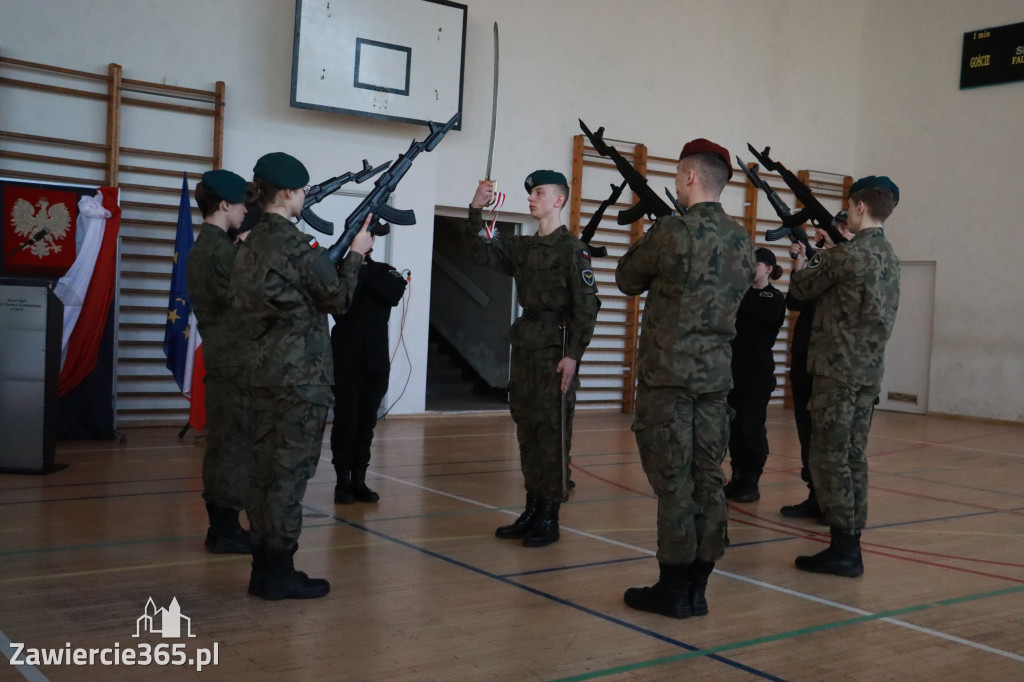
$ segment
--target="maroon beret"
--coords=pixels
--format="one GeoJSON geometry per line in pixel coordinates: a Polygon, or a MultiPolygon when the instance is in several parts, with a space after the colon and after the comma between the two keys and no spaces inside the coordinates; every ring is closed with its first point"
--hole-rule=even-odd
{"type": "Polygon", "coordinates": [[[704,138],[697,138],[685,144],[679,156],[680,161],[684,158],[691,155],[701,153],[707,153],[719,156],[723,161],[729,170],[729,178],[731,178],[733,173],[731,158],[727,149],[704,138]]]}

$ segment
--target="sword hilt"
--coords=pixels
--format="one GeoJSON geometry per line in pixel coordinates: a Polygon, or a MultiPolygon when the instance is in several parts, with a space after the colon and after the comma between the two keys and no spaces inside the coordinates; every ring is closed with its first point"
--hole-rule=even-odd
{"type": "Polygon", "coordinates": [[[492,194],[488,202],[484,206],[484,208],[488,208],[494,205],[497,200],[499,195],[497,187],[497,181],[486,178],[480,182],[488,182],[492,183],[492,194]]]}

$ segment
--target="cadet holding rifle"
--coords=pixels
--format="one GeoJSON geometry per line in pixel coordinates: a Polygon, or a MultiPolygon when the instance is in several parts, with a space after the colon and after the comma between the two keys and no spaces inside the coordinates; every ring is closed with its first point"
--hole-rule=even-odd
{"type": "Polygon", "coordinates": [[[481,181],[473,198],[462,235],[473,261],[514,277],[523,313],[507,333],[512,346],[509,398],[511,414],[516,424],[526,497],[525,509],[515,522],[495,530],[498,538],[522,539],[524,547],[542,547],[559,540],[559,509],[568,487],[568,461],[576,390],[580,386],[576,368],[592,336],[600,304],[588,247],[570,233],[561,220],[561,211],[570,193],[565,175],[548,169],[531,172],[524,184],[529,196],[530,215],[538,221],[538,234],[503,238],[477,234],[483,230],[482,208],[489,204],[495,189],[492,180],[481,181]]]}
{"type": "Polygon", "coordinates": [[[814,378],[808,408],[811,414],[810,468],[816,499],[830,527],[831,541],[829,547],[815,555],[796,557],[796,566],[801,570],[858,578],[864,571],[859,540],[867,518],[868,469],[865,448],[883,374],[885,345],[891,334],[898,307],[900,266],[882,226],[899,201],[899,188],[887,177],[867,176],[850,185],[847,227],[853,238],[830,249],[819,251],[808,261],[802,244],[796,245],[798,257],[789,292],[799,300],[817,300],[808,353],[808,369],[814,378]]]}
{"type": "Polygon", "coordinates": [[[261,156],[254,168],[254,179],[246,192],[263,207],[263,216],[239,250],[229,292],[240,318],[245,383],[252,399],[255,443],[255,455],[248,510],[254,555],[248,592],[269,600],[324,597],[330,590],[329,582],[295,570],[293,559],[302,525],[302,503],[308,479],[314,475],[319,458],[328,408],[333,404],[333,367],[326,313],[343,314],[348,309],[364,255],[372,246],[374,237],[365,229],[373,217],[369,215],[337,270],[325,251],[291,223],[302,211],[309,174],[301,162],[286,153],[277,152],[261,156]]]}
{"type": "Polygon", "coordinates": [[[634,429],[643,467],[658,499],[657,541],[660,576],[655,586],[626,589],[623,601],[632,608],[678,618],[708,614],[705,587],[716,562],[724,553],[727,542],[727,505],[722,491],[725,480],[722,468],[730,433],[727,393],[732,385],[730,344],[740,303],[755,277],[754,247],[745,230],[724,212],[719,198],[733,172],[727,150],[703,138],[686,143],[681,152],[675,182],[680,205],[687,209],[684,216],[667,215],[659,218],[619,261],[615,278],[620,291],[631,296],[647,292],[637,364],[638,384],[634,429]]]}

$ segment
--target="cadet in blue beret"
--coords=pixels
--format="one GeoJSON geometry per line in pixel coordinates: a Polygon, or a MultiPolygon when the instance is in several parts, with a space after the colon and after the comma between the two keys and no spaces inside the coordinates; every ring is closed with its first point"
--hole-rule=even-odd
{"type": "Polygon", "coordinates": [[[516,424],[526,499],[525,509],[515,522],[495,529],[498,538],[521,540],[525,547],[542,547],[559,540],[559,509],[570,486],[568,462],[576,391],[579,386],[577,366],[592,336],[600,303],[589,250],[561,221],[561,211],[569,198],[568,182],[563,174],[552,170],[536,170],[524,180],[531,216],[538,221],[537,235],[503,236],[484,233],[483,207],[489,205],[494,192],[493,182],[481,180],[470,205],[469,218],[463,229],[463,239],[473,261],[514,277],[523,313],[507,333],[512,346],[509,392],[510,412],[516,424]]]}
{"type": "Polygon", "coordinates": [[[331,590],[328,582],[295,570],[294,560],[302,525],[302,503],[308,479],[316,473],[328,409],[333,403],[333,370],[327,313],[342,315],[348,310],[365,253],[372,248],[374,237],[367,231],[370,215],[337,270],[323,247],[293,224],[303,207],[309,174],[301,162],[288,154],[279,151],[259,158],[247,198],[256,200],[264,213],[240,249],[229,290],[238,316],[244,383],[251,396],[255,443],[252,482],[247,508],[252,536],[252,564],[248,592],[268,600],[323,597],[331,590]]]}
{"type": "Polygon", "coordinates": [[[883,225],[899,201],[899,189],[887,176],[868,176],[853,183],[848,196],[847,229],[854,235],[849,241],[819,252],[808,262],[802,245],[798,245],[796,267],[790,285],[790,294],[800,300],[817,300],[808,353],[808,369],[813,376],[811,396],[807,405],[812,417],[809,465],[815,496],[831,532],[830,546],[818,554],[796,557],[798,570],[858,578],[864,571],[860,546],[861,532],[867,521],[868,474],[865,450],[874,408],[883,376],[885,346],[891,334],[898,308],[900,263],[885,235],[883,225]]]}
{"type": "Polygon", "coordinates": [[[243,177],[223,169],[205,172],[195,190],[195,199],[204,220],[188,258],[186,277],[187,288],[203,341],[203,354],[206,371],[205,381],[206,447],[203,458],[203,493],[209,519],[205,545],[213,553],[249,553],[251,549],[249,532],[243,530],[239,522],[239,511],[244,509],[248,491],[252,454],[252,436],[246,395],[239,383],[237,355],[237,319],[226,296],[238,249],[231,235],[241,224],[246,213],[244,195],[247,184],[243,177]]]}

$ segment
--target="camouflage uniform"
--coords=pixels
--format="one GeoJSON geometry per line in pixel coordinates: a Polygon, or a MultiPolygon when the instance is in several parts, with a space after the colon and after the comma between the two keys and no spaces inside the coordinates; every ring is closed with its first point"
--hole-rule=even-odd
{"type": "MultiPolygon", "coordinates": [[[[489,239],[476,237],[483,224],[482,209],[471,208],[462,233],[473,261],[514,277],[520,304],[527,309],[539,311],[561,311],[565,317],[565,338],[563,347],[563,327],[556,322],[519,318],[506,335],[512,346],[509,392],[511,414],[516,424],[525,489],[548,500],[562,500],[561,443],[561,375],[555,369],[564,356],[580,360],[592,336],[600,303],[587,247],[564,226],[545,236],[536,235],[489,239]]],[[[571,432],[578,378],[574,377],[566,396],[566,450],[571,446],[571,432]]]]}
{"type": "Polygon", "coordinates": [[[791,295],[802,300],[817,299],[808,355],[808,368],[813,377],[813,387],[808,406],[812,416],[812,430],[809,461],[815,494],[830,526],[851,531],[863,529],[867,519],[867,463],[865,449],[873,412],[882,380],[884,350],[895,320],[899,298],[899,262],[881,227],[861,229],[851,240],[828,250],[817,252],[805,269],[794,273],[790,286],[791,295]]]}
{"type": "Polygon", "coordinates": [[[311,248],[311,239],[278,214],[266,213],[240,248],[229,292],[240,317],[243,340],[244,383],[251,391],[255,428],[255,462],[251,480],[251,503],[247,510],[255,545],[274,551],[287,551],[295,548],[302,526],[302,503],[308,478],[312,478],[318,463],[328,408],[332,405],[333,365],[326,313],[343,314],[348,308],[363,256],[351,251],[336,272],[324,248],[311,248]]]}
{"type": "Polygon", "coordinates": [[[187,287],[203,342],[203,356],[206,369],[205,388],[205,404],[207,420],[206,448],[203,460],[203,497],[206,502],[236,510],[245,509],[252,461],[251,408],[248,404],[247,394],[239,385],[242,363],[236,348],[238,341],[238,319],[228,299],[228,288],[238,248],[224,230],[210,223],[204,223],[188,256],[187,287]]]}
{"type": "Polygon", "coordinates": [[[658,500],[658,561],[665,566],[689,565],[696,559],[712,563],[722,556],[727,543],[727,507],[722,490],[725,480],[721,467],[729,441],[729,409],[725,399],[732,384],[730,339],[734,336],[737,310],[755,275],[754,248],[745,230],[725,213],[718,201],[694,204],[683,217],[663,216],[620,260],[616,272],[617,286],[629,296],[647,292],[637,363],[638,389],[634,424],[642,464],[658,500]]]}

